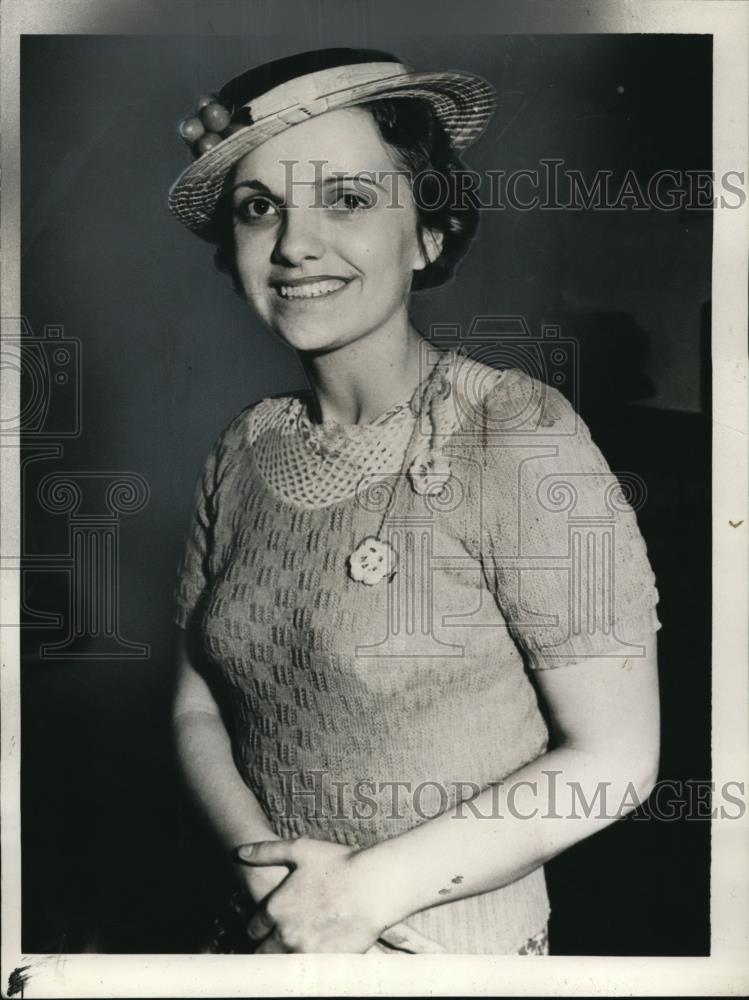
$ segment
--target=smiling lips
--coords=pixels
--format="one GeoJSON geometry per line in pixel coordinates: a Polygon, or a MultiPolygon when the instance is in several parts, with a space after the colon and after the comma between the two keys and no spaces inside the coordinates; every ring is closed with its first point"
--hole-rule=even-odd
{"type": "Polygon", "coordinates": [[[310,299],[323,297],[338,291],[347,284],[349,279],[333,278],[322,278],[318,279],[303,279],[297,282],[283,283],[276,283],[274,286],[278,295],[284,299],[310,299]]]}

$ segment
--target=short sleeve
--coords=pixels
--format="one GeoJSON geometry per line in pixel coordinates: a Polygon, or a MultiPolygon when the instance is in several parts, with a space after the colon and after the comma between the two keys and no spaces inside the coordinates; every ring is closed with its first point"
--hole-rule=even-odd
{"type": "Polygon", "coordinates": [[[628,473],[613,473],[575,409],[560,392],[512,368],[485,399],[485,435],[480,450],[480,526],[477,533],[484,576],[511,633],[531,669],[547,669],[576,663],[591,657],[644,655],[644,641],[661,627],[656,611],[659,595],[635,511],[645,501],[646,489],[639,477],[628,473]]]}
{"type": "Polygon", "coordinates": [[[210,584],[211,570],[211,557],[216,541],[215,537],[220,491],[232,466],[232,458],[236,449],[237,433],[248,411],[245,410],[231,421],[218,437],[205,460],[195,486],[190,517],[183,544],[173,595],[175,624],[184,629],[188,629],[210,584]]]}

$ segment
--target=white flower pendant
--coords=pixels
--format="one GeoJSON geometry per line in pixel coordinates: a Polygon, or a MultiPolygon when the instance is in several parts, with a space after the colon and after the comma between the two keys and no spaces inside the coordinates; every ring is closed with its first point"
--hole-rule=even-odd
{"type": "Polygon", "coordinates": [[[369,536],[362,541],[354,552],[348,557],[348,568],[349,574],[354,581],[363,583],[371,586],[386,578],[392,578],[395,572],[397,564],[397,554],[388,542],[379,540],[373,536],[369,536]]]}

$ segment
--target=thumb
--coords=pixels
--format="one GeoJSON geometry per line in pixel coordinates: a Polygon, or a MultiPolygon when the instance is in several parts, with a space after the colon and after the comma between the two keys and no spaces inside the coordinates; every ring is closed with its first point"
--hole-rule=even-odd
{"type": "Polygon", "coordinates": [[[446,948],[436,941],[429,938],[403,923],[398,923],[382,932],[379,939],[390,945],[395,949],[417,954],[422,953],[441,953],[446,952],[446,948]]]}
{"type": "Polygon", "coordinates": [[[285,865],[292,867],[296,866],[296,853],[292,842],[279,840],[277,841],[265,841],[241,845],[236,850],[236,856],[239,861],[245,864],[262,866],[285,865]]]}

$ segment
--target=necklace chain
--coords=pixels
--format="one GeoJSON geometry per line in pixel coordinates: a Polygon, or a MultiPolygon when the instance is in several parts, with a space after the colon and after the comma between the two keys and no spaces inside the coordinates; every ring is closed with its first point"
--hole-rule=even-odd
{"type": "MultiPolygon", "coordinates": [[[[416,387],[408,399],[399,401],[373,420],[364,424],[347,425],[334,421],[327,423],[313,423],[309,418],[305,404],[301,399],[294,397],[290,400],[290,417],[308,447],[320,457],[336,457],[341,453],[332,442],[339,439],[353,438],[369,429],[377,428],[406,411],[418,417],[427,395],[434,381],[435,374],[439,368],[444,367],[445,360],[449,352],[444,351],[427,376],[416,387]]],[[[412,433],[407,446],[407,452],[414,438],[412,433]]]]}
{"type": "Polygon", "coordinates": [[[408,439],[395,485],[389,496],[375,537],[379,540],[388,515],[394,503],[398,482],[403,479],[417,431],[420,425],[420,416],[426,406],[431,406],[433,393],[437,387],[441,388],[441,381],[444,377],[444,370],[449,360],[449,352],[443,352],[426,379],[422,389],[421,384],[417,388],[407,404],[416,419],[408,439]],[[435,378],[440,371],[440,379],[435,378]]]}

